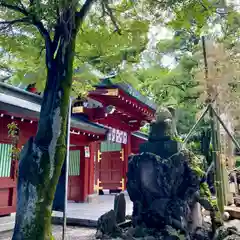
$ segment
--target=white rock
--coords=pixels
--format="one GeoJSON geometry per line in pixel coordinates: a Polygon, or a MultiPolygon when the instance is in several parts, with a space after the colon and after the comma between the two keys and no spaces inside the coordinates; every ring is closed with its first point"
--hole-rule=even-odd
{"type": "Polygon", "coordinates": [[[223,221],[228,221],[230,217],[230,214],[228,212],[224,212],[222,217],[223,219],[223,221]]]}

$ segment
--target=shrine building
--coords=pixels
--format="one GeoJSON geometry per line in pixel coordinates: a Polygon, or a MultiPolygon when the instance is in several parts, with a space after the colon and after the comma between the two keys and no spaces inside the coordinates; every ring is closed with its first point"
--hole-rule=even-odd
{"type": "MultiPolygon", "coordinates": [[[[129,85],[125,84],[112,84],[109,79],[105,79],[93,91],[89,92],[88,96],[85,100],[77,99],[73,100],[72,108],[70,138],[69,166],[68,189],[68,200],[72,200],[76,202],[83,202],[87,201],[89,195],[104,189],[109,190],[126,190],[126,175],[128,164],[128,155],[137,153],[139,145],[147,140],[147,135],[138,131],[144,124],[153,120],[156,107],[153,103],[139,93],[129,85]]],[[[18,137],[18,147],[21,149],[28,139],[36,134],[41,105],[41,96],[34,93],[34,89],[30,88],[28,91],[0,82],[0,216],[16,212],[17,162],[11,157],[12,141],[8,135],[8,124],[14,122],[18,125],[19,130],[18,137]]]]}

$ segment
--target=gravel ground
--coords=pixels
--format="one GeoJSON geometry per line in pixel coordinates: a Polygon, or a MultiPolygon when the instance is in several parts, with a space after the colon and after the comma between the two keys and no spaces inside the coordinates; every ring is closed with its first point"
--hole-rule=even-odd
{"type": "MultiPolygon", "coordinates": [[[[74,227],[67,227],[66,235],[65,240],[95,240],[95,237],[96,229],[92,228],[74,227]]],[[[55,240],[62,240],[62,227],[60,226],[53,226],[53,234],[55,238],[55,240]]],[[[232,220],[228,222],[225,222],[225,226],[229,227],[230,226],[234,226],[238,228],[238,231],[240,231],[240,220],[232,220]]],[[[0,233],[0,240],[11,240],[12,234],[11,230],[7,232],[4,232],[0,233]]]]}
{"type": "MultiPolygon", "coordinates": [[[[95,238],[96,229],[93,228],[67,227],[66,235],[65,240],[94,240],[95,238]]],[[[62,240],[62,227],[60,226],[53,226],[53,234],[55,238],[55,240],[62,240]]],[[[11,230],[0,234],[0,240],[11,240],[12,234],[11,230]]]]}

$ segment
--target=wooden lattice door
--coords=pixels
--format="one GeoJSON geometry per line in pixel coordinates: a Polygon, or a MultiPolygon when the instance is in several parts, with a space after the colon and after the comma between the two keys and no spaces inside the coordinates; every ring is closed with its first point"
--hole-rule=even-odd
{"type": "Polygon", "coordinates": [[[107,141],[101,143],[98,149],[97,160],[97,175],[96,184],[98,189],[119,190],[123,190],[124,180],[123,178],[124,174],[124,151],[122,147],[122,144],[114,143],[107,141]]]}

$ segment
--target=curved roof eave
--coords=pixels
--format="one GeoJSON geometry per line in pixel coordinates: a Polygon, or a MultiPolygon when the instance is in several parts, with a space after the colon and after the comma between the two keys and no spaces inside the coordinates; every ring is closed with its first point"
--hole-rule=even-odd
{"type": "Polygon", "coordinates": [[[102,88],[106,88],[110,87],[114,88],[118,88],[120,89],[131,97],[142,103],[154,111],[156,111],[157,107],[157,105],[152,101],[148,98],[144,96],[130,85],[131,84],[123,83],[111,83],[113,82],[109,79],[116,77],[116,75],[111,75],[102,79],[101,78],[102,82],[94,87],[102,88]]]}
{"type": "MultiPolygon", "coordinates": [[[[41,108],[41,104],[42,98],[38,95],[33,94],[15,87],[9,85],[4,83],[0,83],[0,110],[8,111],[10,109],[15,112],[21,114],[21,113],[25,113],[30,117],[38,118],[40,113],[41,108]]],[[[99,134],[106,134],[107,130],[107,128],[98,125],[87,121],[75,120],[77,119],[73,118],[71,120],[71,126],[74,127],[84,130],[86,130],[99,134]]]]}

